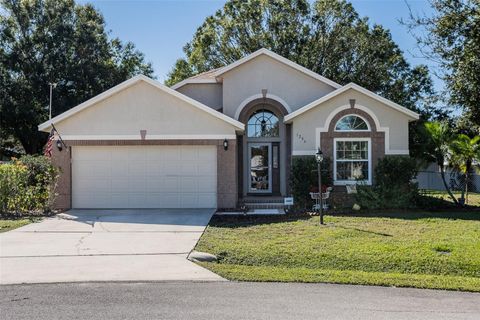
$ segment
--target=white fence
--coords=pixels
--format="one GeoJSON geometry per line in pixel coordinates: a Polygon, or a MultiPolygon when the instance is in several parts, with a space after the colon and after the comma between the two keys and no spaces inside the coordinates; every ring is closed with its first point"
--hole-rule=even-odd
{"type": "MultiPolygon", "coordinates": [[[[441,176],[440,172],[434,171],[419,171],[417,176],[417,180],[419,189],[424,189],[433,190],[444,191],[446,190],[443,182],[441,176]]],[[[460,174],[460,173],[448,170],[445,174],[446,181],[452,191],[458,190],[458,191],[462,190],[465,184],[465,180],[464,175],[460,174]]],[[[470,177],[469,187],[469,191],[474,192],[480,192],[480,175],[475,174],[471,174],[470,177]]]]}

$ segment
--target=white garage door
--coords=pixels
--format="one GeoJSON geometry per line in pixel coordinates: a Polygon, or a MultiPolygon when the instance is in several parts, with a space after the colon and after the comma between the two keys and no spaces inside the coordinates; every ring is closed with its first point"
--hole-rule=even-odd
{"type": "Polygon", "coordinates": [[[74,146],[72,150],[72,207],[77,208],[216,208],[217,179],[216,146],[74,146]]]}

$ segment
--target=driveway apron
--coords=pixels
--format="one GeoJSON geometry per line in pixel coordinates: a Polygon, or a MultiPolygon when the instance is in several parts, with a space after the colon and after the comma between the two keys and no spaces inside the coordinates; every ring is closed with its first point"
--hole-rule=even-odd
{"type": "Polygon", "coordinates": [[[144,209],[140,210],[71,210],[66,213],[4,233],[0,234],[0,284],[100,281],[173,281],[177,280],[222,281],[221,277],[187,260],[187,256],[199,239],[214,212],[213,209],[144,209]]]}

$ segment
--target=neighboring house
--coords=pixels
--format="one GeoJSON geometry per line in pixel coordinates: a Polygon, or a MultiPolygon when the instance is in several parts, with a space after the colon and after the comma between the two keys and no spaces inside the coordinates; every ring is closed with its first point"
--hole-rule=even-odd
{"type": "Polygon", "coordinates": [[[49,132],[53,123],[67,145],[67,150],[55,150],[53,160],[62,170],[58,191],[57,208],[235,208],[246,197],[278,198],[289,195],[288,181],[292,157],[314,155],[319,147],[332,161],[333,176],[338,189],[359,179],[371,184],[373,169],[378,159],[386,155],[408,154],[408,122],[418,119],[418,114],[352,83],[342,86],[268,50],[261,49],[227,66],[189,78],[169,88],[145,76],[136,76],[40,125],[40,131],[49,132]]]}

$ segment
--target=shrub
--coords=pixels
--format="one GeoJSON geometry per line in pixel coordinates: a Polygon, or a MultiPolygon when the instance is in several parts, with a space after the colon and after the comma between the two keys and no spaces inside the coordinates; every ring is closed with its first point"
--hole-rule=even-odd
{"type": "MultiPolygon", "coordinates": [[[[295,207],[304,209],[312,205],[312,201],[309,194],[311,192],[318,192],[318,172],[317,163],[314,156],[303,156],[301,157],[293,157],[290,176],[290,189],[295,201],[295,207]]],[[[332,179],[330,169],[330,159],[326,157],[322,163],[322,186],[330,186],[332,183],[332,179]]]]}
{"type": "Polygon", "coordinates": [[[58,175],[58,171],[45,156],[24,156],[19,160],[15,159],[10,163],[0,165],[0,209],[2,213],[14,213],[18,215],[27,213],[40,212],[44,213],[50,210],[54,197],[54,190],[58,175]]]}
{"type": "Polygon", "coordinates": [[[415,207],[418,194],[418,189],[416,184],[411,181],[417,176],[417,165],[415,159],[405,156],[386,156],[379,160],[374,172],[374,186],[358,186],[356,199],[358,204],[363,208],[373,209],[406,208],[410,208],[415,207]]]}

